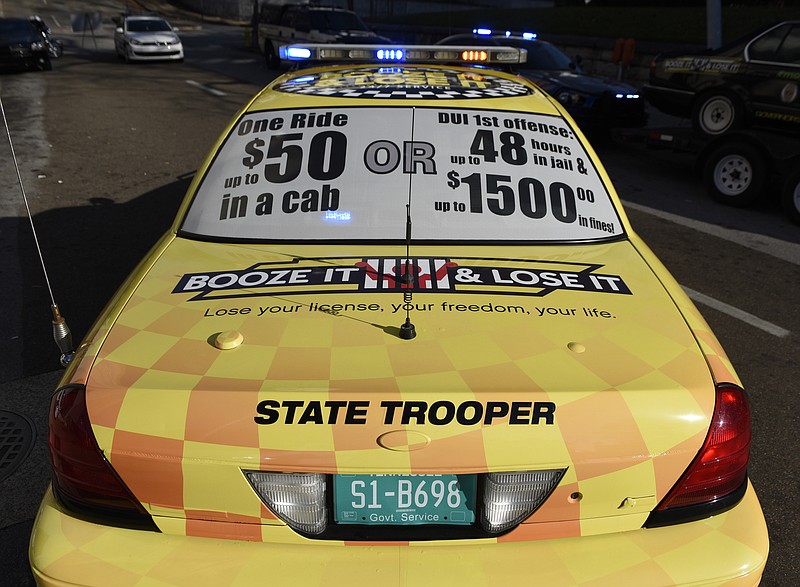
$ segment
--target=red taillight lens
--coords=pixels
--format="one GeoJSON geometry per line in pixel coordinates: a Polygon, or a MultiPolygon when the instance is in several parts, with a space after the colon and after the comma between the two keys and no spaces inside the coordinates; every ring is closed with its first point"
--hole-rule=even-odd
{"type": "Polygon", "coordinates": [[[716,501],[741,489],[747,478],[747,470],[751,437],[750,412],[746,394],[741,388],[731,384],[720,384],[716,390],[716,403],[711,425],[702,449],[680,479],[656,509],[661,511],[673,508],[698,505],[716,501]]]}
{"type": "Polygon", "coordinates": [[[118,476],[99,448],[92,431],[85,402],[85,389],[80,386],[61,388],[52,398],[49,419],[49,445],[55,491],[68,506],[88,509],[97,514],[117,514],[127,517],[147,513],[118,476]]]}

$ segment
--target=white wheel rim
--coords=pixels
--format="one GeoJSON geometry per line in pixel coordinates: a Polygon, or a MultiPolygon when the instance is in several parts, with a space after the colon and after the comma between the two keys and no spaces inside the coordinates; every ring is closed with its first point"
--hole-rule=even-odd
{"type": "Polygon", "coordinates": [[[710,134],[719,134],[730,128],[733,122],[734,107],[732,101],[726,97],[720,96],[708,100],[703,106],[700,115],[700,122],[703,129],[710,134]]]}
{"type": "MultiPolygon", "coordinates": [[[[736,196],[741,194],[748,189],[752,182],[753,176],[753,171],[749,161],[745,158],[739,155],[729,155],[722,158],[716,165],[714,169],[714,183],[720,193],[727,196],[736,196]]],[[[798,188],[795,191],[795,199],[798,200],[798,188]]]]}

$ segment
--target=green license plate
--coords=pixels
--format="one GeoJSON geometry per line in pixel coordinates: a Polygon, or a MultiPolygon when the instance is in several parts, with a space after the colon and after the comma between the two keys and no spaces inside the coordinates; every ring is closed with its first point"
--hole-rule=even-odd
{"type": "Polygon", "coordinates": [[[446,524],[453,525],[467,525],[475,522],[476,475],[381,475],[334,475],[334,514],[336,522],[341,524],[394,525],[446,524]]]}

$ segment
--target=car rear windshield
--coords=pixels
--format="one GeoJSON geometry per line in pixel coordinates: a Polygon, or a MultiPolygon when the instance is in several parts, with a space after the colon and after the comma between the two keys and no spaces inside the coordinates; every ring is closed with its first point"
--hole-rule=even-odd
{"type": "Polygon", "coordinates": [[[438,107],[352,107],[263,111],[245,114],[234,126],[201,181],[182,224],[182,235],[236,241],[403,241],[410,235],[414,242],[502,243],[521,242],[589,242],[621,236],[624,232],[612,200],[590,157],[566,121],[561,117],[520,112],[438,107]]]}

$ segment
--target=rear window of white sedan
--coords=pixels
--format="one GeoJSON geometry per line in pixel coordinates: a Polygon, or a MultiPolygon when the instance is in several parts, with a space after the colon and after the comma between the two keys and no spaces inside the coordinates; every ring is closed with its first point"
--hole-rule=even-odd
{"type": "Polygon", "coordinates": [[[414,242],[589,242],[621,236],[624,232],[608,192],[584,148],[566,121],[559,117],[521,112],[461,108],[400,106],[396,107],[348,107],[262,111],[245,114],[227,137],[202,180],[182,225],[182,233],[204,238],[240,241],[401,241],[407,239],[407,218],[411,217],[414,242]]]}

